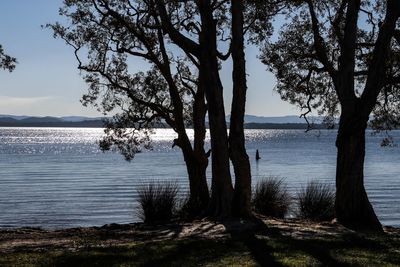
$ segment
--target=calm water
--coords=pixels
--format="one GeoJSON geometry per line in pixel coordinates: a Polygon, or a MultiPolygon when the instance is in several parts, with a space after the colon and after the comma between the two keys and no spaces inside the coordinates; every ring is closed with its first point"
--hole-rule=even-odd
{"type": "MultiPolygon", "coordinates": [[[[150,181],[168,179],[179,182],[183,193],[187,188],[186,172],[180,150],[170,148],[175,135],[170,129],[159,129],[153,134],[154,150],[137,154],[132,162],[126,162],[118,153],[112,152],[102,153],[98,148],[96,142],[102,134],[102,129],[40,128],[0,128],[0,227],[15,227],[26,226],[52,228],[99,225],[110,223],[129,223],[138,220],[135,213],[137,193],[135,189],[139,185],[150,181]]],[[[246,130],[248,152],[251,158],[253,181],[272,175],[284,178],[290,191],[294,194],[312,178],[334,184],[336,150],[334,143],[336,133],[332,131],[322,131],[307,133],[301,130],[246,130]],[[256,149],[259,149],[262,158],[257,164],[254,159],[256,149]]],[[[368,135],[365,177],[367,190],[376,211],[383,224],[387,225],[400,226],[400,146],[383,148],[379,146],[381,137],[368,135]]],[[[400,130],[392,133],[396,140],[400,143],[400,130]]]]}

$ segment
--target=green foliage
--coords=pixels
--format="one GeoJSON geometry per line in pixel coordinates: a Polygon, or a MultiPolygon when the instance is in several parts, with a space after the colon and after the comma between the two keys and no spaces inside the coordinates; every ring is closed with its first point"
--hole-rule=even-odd
{"type": "Polygon", "coordinates": [[[154,182],[146,185],[142,185],[137,189],[138,195],[138,203],[139,201],[138,213],[139,217],[147,224],[152,224],[171,220],[175,212],[177,205],[177,194],[179,189],[177,184],[172,182],[154,182]]]}
{"type": "Polygon", "coordinates": [[[16,58],[10,56],[6,54],[5,53],[3,47],[2,49],[2,45],[0,45],[0,69],[2,69],[10,71],[10,72],[14,70],[15,66],[16,62],[17,64],[16,58]]]}
{"type": "MultiPolygon", "coordinates": [[[[286,1],[289,12],[286,12],[285,22],[276,33],[277,38],[272,38],[268,40],[258,40],[257,44],[261,44],[261,53],[260,58],[276,76],[277,84],[275,88],[283,100],[297,106],[307,115],[312,111],[326,117],[327,126],[332,128],[333,118],[340,114],[339,104],[337,75],[341,74],[340,66],[346,66],[354,60],[354,86],[349,90],[352,96],[361,100],[366,99],[365,90],[380,26],[384,20],[386,5],[386,1],[360,1],[360,9],[355,12],[359,19],[356,27],[357,34],[354,42],[355,54],[344,59],[343,54],[347,54],[349,45],[344,45],[344,39],[347,11],[349,6],[346,1],[333,1],[329,0],[313,1],[286,1]],[[347,60],[346,65],[343,60],[347,60]]],[[[400,84],[398,78],[399,73],[400,45],[398,38],[394,38],[390,45],[385,81],[376,102],[373,119],[371,126],[380,131],[398,128],[400,123],[400,84]]]]}
{"type": "MultiPolygon", "coordinates": [[[[151,148],[151,129],[161,125],[167,124],[176,131],[178,124],[190,123],[192,119],[193,98],[197,91],[197,69],[176,47],[172,49],[171,39],[162,30],[162,26],[153,1],[121,1],[117,0],[105,1],[72,1],[65,1],[59,13],[66,19],[61,23],[49,24],[45,26],[54,32],[54,37],[62,39],[73,48],[78,66],[88,87],[87,93],[83,96],[81,101],[84,106],[93,106],[105,115],[113,115],[105,124],[106,128],[105,135],[101,141],[100,146],[102,150],[117,149],[128,160],[132,160],[136,154],[143,149],[151,148]]],[[[182,6],[189,8],[189,5],[177,4],[171,17],[175,26],[175,20],[179,20],[182,14],[188,15],[182,6]]],[[[174,6],[174,0],[167,5],[174,6]]]]}
{"type": "Polygon", "coordinates": [[[288,211],[291,203],[291,198],[286,188],[283,183],[283,179],[273,178],[275,177],[270,177],[257,183],[253,196],[252,203],[255,211],[263,215],[279,218],[284,218],[288,211]]]}
{"type": "Polygon", "coordinates": [[[335,194],[333,190],[330,185],[325,184],[314,181],[310,181],[306,187],[301,189],[297,195],[298,199],[298,216],[304,219],[307,219],[315,221],[328,221],[334,219],[334,210],[335,194]]]}

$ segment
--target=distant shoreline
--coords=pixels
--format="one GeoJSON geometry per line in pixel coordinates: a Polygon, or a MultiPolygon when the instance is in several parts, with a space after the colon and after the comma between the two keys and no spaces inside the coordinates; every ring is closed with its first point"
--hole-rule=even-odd
{"type": "MultiPolygon", "coordinates": [[[[104,128],[105,126],[103,120],[89,120],[91,121],[67,122],[36,122],[14,121],[10,122],[4,121],[0,121],[0,127],[38,127],[73,128],[104,128]]],[[[307,129],[307,123],[245,123],[245,129],[303,129],[307,129]]],[[[326,129],[326,126],[322,124],[314,124],[312,129],[326,129]]],[[[155,128],[171,128],[166,125],[162,124],[155,126],[155,128]]]]}
{"type": "MultiPolygon", "coordinates": [[[[86,128],[105,128],[105,120],[113,118],[107,117],[95,117],[73,116],[67,116],[59,117],[49,116],[39,117],[35,116],[5,115],[0,114],[0,127],[63,127],[86,128]]],[[[246,129],[297,129],[306,130],[308,125],[305,120],[294,115],[290,115],[278,117],[269,117],[249,115],[245,115],[244,120],[246,129]]],[[[327,125],[323,124],[323,117],[310,117],[308,121],[312,122],[313,129],[326,129],[327,125]]],[[[165,123],[162,122],[154,124],[153,128],[170,128],[170,126],[165,123]]],[[[230,116],[226,116],[227,125],[229,126],[230,116]]],[[[208,127],[207,117],[206,119],[206,127],[208,127]]],[[[192,128],[189,124],[188,129],[192,128]]]]}
{"type": "Polygon", "coordinates": [[[61,122],[63,121],[57,122],[25,122],[21,121],[5,122],[0,121],[0,127],[44,127],[58,127],[63,128],[61,127],[76,128],[104,128],[104,122],[101,120],[93,120],[89,121],[67,122],[61,122]]]}

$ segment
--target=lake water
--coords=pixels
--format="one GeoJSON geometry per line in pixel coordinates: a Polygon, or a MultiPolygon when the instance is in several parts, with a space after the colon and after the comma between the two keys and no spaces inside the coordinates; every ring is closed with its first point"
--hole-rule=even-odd
{"type": "MultiPolygon", "coordinates": [[[[153,150],[137,154],[133,162],[127,162],[116,152],[100,152],[96,143],[102,134],[102,129],[68,128],[0,128],[0,227],[18,227],[25,226],[49,228],[102,225],[109,223],[128,223],[138,221],[136,214],[136,188],[143,183],[156,180],[173,180],[180,184],[182,195],[187,188],[187,181],[185,168],[180,150],[171,148],[175,133],[169,129],[157,129],[153,137],[153,150]]],[[[301,130],[246,130],[248,152],[251,158],[253,182],[268,176],[283,177],[289,190],[293,195],[310,180],[314,178],[334,185],[336,150],[334,143],[337,132],[324,130],[306,133],[301,130]],[[254,159],[257,148],[262,158],[257,164],[254,159]]],[[[381,137],[368,134],[365,173],[365,183],[371,201],[382,223],[386,225],[400,226],[400,146],[380,148],[381,137]]],[[[400,131],[393,131],[394,139],[400,142],[400,131]]]]}

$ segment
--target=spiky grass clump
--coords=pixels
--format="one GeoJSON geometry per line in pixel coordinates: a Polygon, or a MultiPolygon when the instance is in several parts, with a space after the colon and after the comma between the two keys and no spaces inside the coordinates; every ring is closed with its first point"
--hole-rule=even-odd
{"type": "Polygon", "coordinates": [[[174,215],[176,209],[177,203],[177,196],[179,189],[177,183],[169,182],[154,182],[146,185],[142,185],[137,189],[138,195],[138,203],[139,201],[138,213],[139,217],[147,224],[153,224],[159,222],[163,222],[171,220],[174,215]]]}
{"type": "Polygon", "coordinates": [[[284,218],[287,213],[288,213],[291,202],[291,198],[284,184],[282,179],[277,178],[273,177],[270,177],[257,183],[253,196],[252,203],[255,211],[260,214],[272,217],[279,218],[284,218]]]}
{"type": "Polygon", "coordinates": [[[328,221],[334,219],[334,209],[335,195],[334,191],[330,185],[321,183],[316,181],[310,181],[304,189],[303,187],[297,195],[298,199],[298,215],[300,218],[307,219],[314,221],[328,221]]]}

